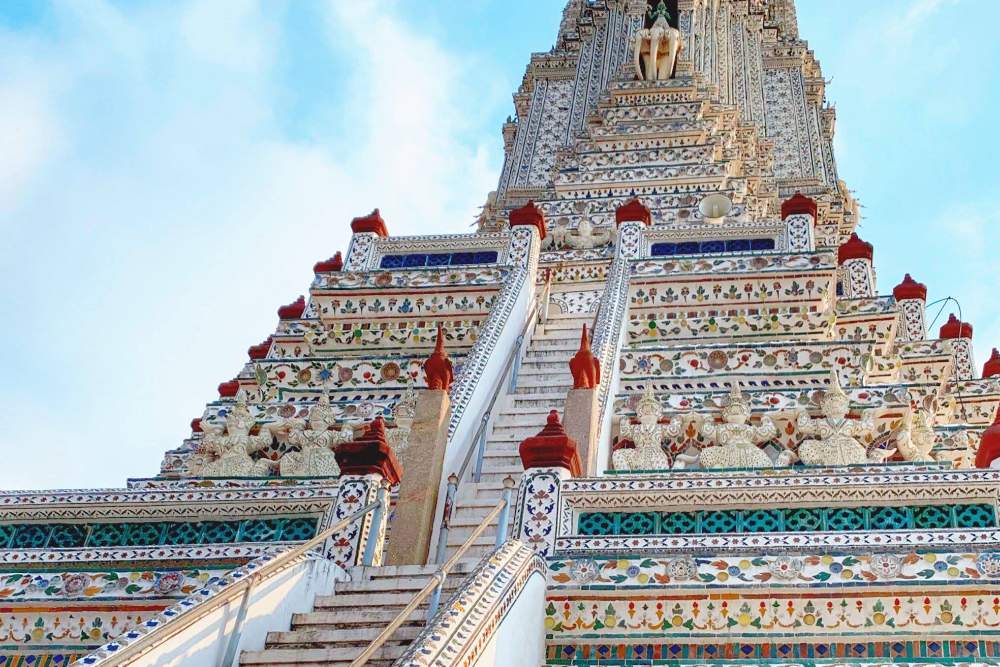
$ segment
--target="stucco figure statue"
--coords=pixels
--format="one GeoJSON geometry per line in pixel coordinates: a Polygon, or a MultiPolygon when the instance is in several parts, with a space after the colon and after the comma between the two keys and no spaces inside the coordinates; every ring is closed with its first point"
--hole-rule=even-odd
{"type": "Polygon", "coordinates": [[[813,419],[804,411],[799,411],[796,421],[798,431],[804,435],[818,436],[818,439],[805,440],[798,448],[798,457],[805,465],[854,465],[882,462],[894,453],[895,449],[879,449],[870,458],[866,448],[858,438],[874,434],[876,427],[872,414],[866,411],[860,420],[847,419],[850,408],[850,399],[841,387],[838,374],[834,370],[831,375],[831,385],[820,403],[824,417],[813,419]]]}
{"type": "Polygon", "coordinates": [[[564,227],[552,226],[543,242],[543,249],[592,249],[606,246],[614,243],[616,228],[595,229],[591,222],[583,217],[575,230],[564,227]]]}
{"type": "Polygon", "coordinates": [[[387,429],[386,434],[387,440],[397,456],[401,456],[408,446],[411,429],[415,414],[417,395],[413,385],[409,385],[400,400],[393,408],[393,413],[395,428],[387,429]]]}
{"type": "Polygon", "coordinates": [[[247,394],[241,389],[237,394],[235,404],[230,408],[225,417],[225,428],[214,427],[203,423],[202,428],[204,433],[201,445],[202,457],[198,465],[194,466],[191,474],[207,477],[256,477],[269,475],[274,463],[267,459],[254,460],[252,454],[269,447],[274,439],[270,430],[264,428],[259,435],[250,435],[255,422],[247,406],[247,394]]]}
{"type": "Polygon", "coordinates": [[[340,472],[333,450],[338,444],[353,440],[353,429],[346,428],[339,431],[331,430],[336,420],[328,398],[325,394],[310,409],[306,420],[296,419],[287,420],[275,429],[287,432],[287,443],[300,449],[286,453],[280,460],[280,475],[285,476],[337,476],[340,472]]]}
{"type": "Polygon", "coordinates": [[[638,79],[648,81],[662,81],[672,79],[678,55],[682,47],[682,36],[679,30],[671,26],[669,22],[670,15],[665,3],[661,0],[655,9],[651,9],[649,15],[653,20],[652,27],[639,30],[636,34],[634,45],[634,66],[638,79]]]}
{"type": "MultiPolygon", "coordinates": [[[[750,403],[742,394],[737,384],[733,383],[726,406],[722,410],[723,423],[719,424],[697,417],[699,433],[708,441],[716,444],[702,449],[699,458],[699,462],[702,468],[758,468],[771,467],[775,464],[759,446],[775,438],[778,434],[777,429],[772,419],[766,415],[762,416],[760,426],[754,426],[749,422],[752,411],[750,403]]],[[[789,462],[785,453],[778,460],[778,465],[785,465],[789,462]]]]}
{"type": "Polygon", "coordinates": [[[936,437],[932,426],[930,413],[923,409],[918,409],[910,415],[904,428],[899,432],[896,442],[898,451],[906,461],[919,462],[931,462],[936,460],[931,454],[936,442],[936,437]]]}
{"type": "Polygon", "coordinates": [[[680,420],[676,420],[667,425],[659,424],[662,413],[660,404],[653,393],[652,386],[647,385],[643,395],[636,408],[636,412],[640,423],[636,425],[630,423],[629,419],[623,416],[620,421],[620,438],[631,440],[635,445],[634,449],[620,449],[614,452],[612,459],[614,469],[627,471],[644,470],[665,470],[671,468],[671,460],[661,445],[664,438],[678,438],[683,432],[683,425],[680,420]]]}

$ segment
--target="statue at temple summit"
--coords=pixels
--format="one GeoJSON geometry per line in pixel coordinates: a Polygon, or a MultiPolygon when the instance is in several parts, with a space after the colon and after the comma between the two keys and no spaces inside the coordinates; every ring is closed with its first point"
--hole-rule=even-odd
{"type": "Polygon", "coordinates": [[[328,396],[323,395],[315,405],[311,407],[306,420],[296,419],[287,420],[274,429],[287,432],[287,442],[300,449],[285,454],[280,461],[280,476],[337,476],[340,472],[333,450],[338,444],[353,440],[353,431],[349,427],[338,431],[330,430],[336,421],[328,396]]]}
{"type": "Polygon", "coordinates": [[[634,444],[634,449],[619,449],[613,453],[612,462],[615,470],[633,471],[640,470],[666,470],[671,468],[671,460],[661,445],[664,438],[678,438],[683,432],[683,424],[678,419],[665,426],[658,423],[662,415],[661,405],[653,393],[652,385],[647,384],[643,396],[635,408],[640,424],[632,424],[628,417],[623,416],[620,421],[620,437],[629,440],[634,444]]]}
{"type": "Polygon", "coordinates": [[[637,31],[634,43],[634,65],[637,77],[641,80],[650,81],[665,81],[673,77],[678,55],[682,47],[682,37],[679,30],[669,24],[670,14],[664,1],[660,0],[656,8],[650,9],[649,18],[653,20],[651,27],[637,31]]]}
{"type": "MultiPolygon", "coordinates": [[[[771,418],[764,414],[759,427],[749,423],[752,410],[749,401],[743,397],[738,385],[734,383],[731,388],[727,404],[722,410],[723,423],[717,424],[713,421],[706,421],[700,416],[696,417],[699,433],[708,441],[716,444],[702,449],[699,458],[699,462],[702,468],[760,468],[776,466],[771,459],[759,446],[775,438],[778,434],[777,428],[771,418]]],[[[778,465],[786,465],[790,460],[785,452],[779,458],[778,465]]]]}
{"type": "Polygon", "coordinates": [[[820,403],[824,417],[813,419],[804,411],[799,410],[796,422],[798,431],[805,435],[818,436],[818,439],[805,440],[799,447],[798,456],[804,465],[854,465],[882,462],[894,453],[896,449],[878,449],[870,458],[866,447],[857,438],[874,434],[876,427],[871,412],[864,412],[860,420],[847,419],[850,408],[850,399],[841,386],[837,372],[833,371],[831,375],[831,384],[820,403]]]}
{"type": "Polygon", "coordinates": [[[266,427],[259,435],[251,435],[255,422],[248,408],[246,392],[241,389],[237,394],[235,404],[230,408],[225,416],[225,430],[202,422],[203,435],[198,458],[193,462],[191,474],[207,477],[253,477],[266,476],[270,474],[273,463],[267,459],[254,460],[252,454],[269,447],[273,440],[273,434],[266,427]]]}

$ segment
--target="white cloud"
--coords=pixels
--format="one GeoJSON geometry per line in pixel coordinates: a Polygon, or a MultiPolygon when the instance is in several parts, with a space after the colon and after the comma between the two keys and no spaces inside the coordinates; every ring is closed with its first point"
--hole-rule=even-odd
{"type": "MultiPolygon", "coordinates": [[[[19,487],[117,485],[127,476],[154,475],[163,452],[179,445],[190,421],[243,364],[246,348],[274,331],[276,307],[308,289],[312,263],[347,247],[350,218],[381,206],[393,234],[465,231],[496,175],[477,128],[461,122],[469,103],[456,90],[504,104],[479,91],[464,64],[444,47],[416,33],[382,5],[332,2],[328,6],[331,46],[340,57],[330,64],[330,85],[342,90],[342,104],[321,114],[339,124],[329,130],[350,140],[300,144],[283,131],[279,51],[292,46],[280,30],[282,15],[273,3],[193,1],[135,8],[96,1],[56,4],[58,36],[3,41],[17,75],[4,78],[1,117],[25,115],[17,149],[0,152],[1,195],[19,211],[0,250],[0,274],[6,285],[0,307],[19,316],[0,341],[1,401],[17,407],[23,427],[6,429],[0,436],[7,474],[0,485],[19,487]],[[21,181],[1,177],[21,173],[21,181]]],[[[492,126],[487,141],[500,141],[492,126]]]]}

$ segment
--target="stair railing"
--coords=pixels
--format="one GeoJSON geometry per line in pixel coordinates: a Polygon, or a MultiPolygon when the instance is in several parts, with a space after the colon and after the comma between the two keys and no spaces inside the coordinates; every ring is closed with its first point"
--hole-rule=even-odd
{"type": "MultiPolygon", "coordinates": [[[[447,495],[442,516],[434,562],[442,562],[446,552],[448,535],[457,488],[472,462],[472,457],[475,453],[475,463],[472,474],[472,481],[477,484],[481,479],[487,441],[487,430],[504,382],[498,382],[493,391],[474,438],[476,445],[469,448],[458,473],[452,473],[448,478],[447,495]]],[[[513,393],[516,388],[524,343],[532,326],[547,319],[547,311],[552,289],[553,274],[552,270],[546,270],[543,288],[536,296],[529,314],[512,350],[509,354],[501,377],[510,376],[507,386],[508,393],[513,393]]]]}
{"type": "Polygon", "coordinates": [[[242,635],[242,627],[248,611],[250,594],[254,587],[282,571],[294,561],[306,556],[312,551],[324,545],[327,540],[371,512],[374,512],[370,535],[375,535],[379,531],[387,497],[383,487],[375,501],[357,510],[309,540],[272,556],[268,555],[251,561],[234,574],[241,577],[217,590],[206,588],[196,592],[178,604],[184,611],[167,615],[167,621],[136,629],[145,633],[133,639],[129,638],[130,631],[125,633],[126,641],[119,637],[111,643],[115,646],[113,655],[99,656],[107,650],[104,646],[96,652],[98,656],[84,656],[76,665],[98,664],[102,667],[115,667],[132,664],[136,660],[230,603],[242,592],[242,598],[220,667],[229,667],[233,665],[242,635]]]}
{"type": "Polygon", "coordinates": [[[350,667],[363,667],[419,606],[429,597],[426,624],[430,624],[438,609],[445,583],[450,572],[480,536],[491,524],[494,518],[499,516],[495,544],[496,548],[503,545],[507,538],[510,510],[515,480],[509,476],[503,480],[504,491],[501,499],[495,507],[487,514],[462,545],[432,576],[430,580],[364,650],[360,655],[351,662],[350,667]]]}

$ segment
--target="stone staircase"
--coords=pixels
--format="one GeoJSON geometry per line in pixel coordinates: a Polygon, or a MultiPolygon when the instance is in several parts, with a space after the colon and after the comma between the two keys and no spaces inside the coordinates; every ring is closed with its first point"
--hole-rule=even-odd
{"type": "MultiPolygon", "coordinates": [[[[525,439],[536,434],[544,427],[548,413],[554,409],[562,412],[566,395],[573,382],[567,363],[578,350],[582,325],[592,323],[592,314],[554,315],[538,326],[524,354],[514,393],[504,398],[487,441],[482,470],[482,479],[477,483],[467,481],[459,486],[447,546],[449,556],[459,548],[488,513],[500,501],[504,478],[510,475],[519,483],[523,470],[518,452],[518,445],[525,439]]],[[[477,540],[466,556],[477,560],[490,551],[495,543],[496,527],[494,523],[477,540]]]]}
{"type": "MultiPolygon", "coordinates": [[[[239,665],[347,667],[431,578],[438,565],[422,566],[387,566],[376,568],[355,568],[350,571],[351,581],[337,583],[334,595],[317,597],[312,612],[293,615],[290,631],[268,632],[264,651],[242,652],[239,665]]],[[[371,667],[388,667],[422,631],[427,619],[426,603],[419,607],[367,664],[371,667]]],[[[446,581],[442,605],[476,564],[474,560],[460,562],[446,581]]]]}

